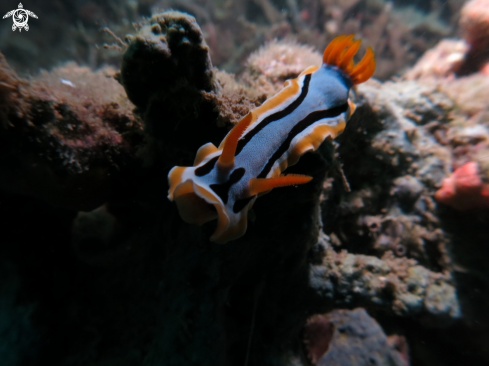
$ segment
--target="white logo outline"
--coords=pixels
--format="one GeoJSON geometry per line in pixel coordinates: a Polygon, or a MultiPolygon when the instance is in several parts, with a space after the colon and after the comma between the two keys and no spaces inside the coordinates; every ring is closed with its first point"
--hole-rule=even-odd
{"type": "Polygon", "coordinates": [[[27,23],[30,16],[34,18],[38,19],[38,16],[31,11],[24,9],[22,3],[19,3],[18,8],[8,12],[8,13],[3,16],[3,19],[12,16],[13,22],[12,31],[18,29],[20,33],[23,28],[27,31],[30,29],[27,23]]]}

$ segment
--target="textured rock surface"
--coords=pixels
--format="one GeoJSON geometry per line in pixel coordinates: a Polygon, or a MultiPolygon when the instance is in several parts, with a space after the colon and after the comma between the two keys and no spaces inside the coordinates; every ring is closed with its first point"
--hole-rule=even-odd
{"type": "Polygon", "coordinates": [[[317,363],[318,366],[342,366],[346,365],[357,366],[369,366],[373,365],[386,366],[408,366],[408,360],[406,356],[400,353],[389,341],[382,329],[376,321],[368,315],[364,309],[356,309],[352,311],[338,310],[329,313],[327,316],[334,328],[334,331],[330,347],[327,353],[320,358],[317,363]]]}
{"type": "MultiPolygon", "coordinates": [[[[148,20],[135,35],[129,35],[125,38],[129,43],[124,55],[120,76],[121,83],[125,88],[131,101],[139,108],[144,110],[154,94],[159,93],[159,99],[164,101],[168,104],[173,104],[174,108],[182,108],[186,105],[181,99],[185,93],[194,93],[200,90],[210,91],[214,87],[213,82],[212,64],[208,52],[208,48],[203,38],[201,30],[194,18],[190,15],[178,12],[166,12],[155,15],[148,20]],[[175,103],[178,99],[179,103],[175,103]]],[[[196,98],[192,94],[184,98],[190,101],[196,98]]]]}
{"type": "Polygon", "coordinates": [[[0,138],[0,187],[8,191],[40,198],[56,205],[77,209],[93,210],[107,199],[111,182],[110,174],[114,175],[135,156],[136,147],[142,139],[142,122],[132,113],[133,105],[128,101],[123,89],[112,77],[115,71],[109,68],[95,72],[72,63],[56,69],[49,73],[45,72],[29,80],[23,80],[16,76],[4,59],[0,57],[0,124],[2,131],[0,138]]]}
{"type": "Polygon", "coordinates": [[[450,150],[440,144],[424,126],[433,121],[444,123],[453,104],[446,96],[416,82],[406,82],[378,84],[374,81],[359,86],[357,93],[357,102],[361,105],[352,118],[346,131],[339,139],[338,158],[352,191],[348,193],[344,192],[340,178],[325,187],[322,215],[326,234],[330,236],[335,247],[365,254],[382,254],[391,250],[396,256],[416,259],[419,263],[431,269],[446,268],[445,244],[446,239],[440,229],[433,195],[450,169],[450,150]]]}
{"type": "Polygon", "coordinates": [[[403,258],[395,258],[392,253],[388,253],[381,259],[372,256],[349,254],[345,252],[337,253],[329,247],[325,253],[323,264],[312,268],[311,277],[311,283],[314,288],[332,301],[338,307],[364,306],[382,308],[386,311],[391,311],[397,315],[410,316],[428,315],[438,318],[439,321],[459,318],[461,313],[452,279],[448,273],[437,273],[429,271],[424,267],[416,264],[416,261],[403,258]]]}

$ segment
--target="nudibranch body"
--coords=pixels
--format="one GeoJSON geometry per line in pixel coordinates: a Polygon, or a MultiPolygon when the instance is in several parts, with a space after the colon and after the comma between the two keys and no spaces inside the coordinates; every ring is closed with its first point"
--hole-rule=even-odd
{"type": "Polygon", "coordinates": [[[334,39],[325,50],[323,56],[323,65],[309,67],[296,78],[286,81],[284,89],[247,114],[226,136],[218,148],[209,143],[199,149],[192,167],[174,167],[169,174],[169,199],[176,201],[182,220],[200,225],[217,218],[217,227],[210,240],[221,244],[239,238],[246,232],[248,211],[258,196],[277,187],[307,183],[312,177],[297,175],[280,175],[287,167],[296,163],[304,153],[316,150],[326,138],[334,138],[342,133],[355,108],[348,95],[352,86],[363,82],[371,77],[375,69],[374,53],[369,47],[360,62],[354,65],[353,58],[359,49],[361,41],[353,41],[353,35],[343,35],[334,39]]]}

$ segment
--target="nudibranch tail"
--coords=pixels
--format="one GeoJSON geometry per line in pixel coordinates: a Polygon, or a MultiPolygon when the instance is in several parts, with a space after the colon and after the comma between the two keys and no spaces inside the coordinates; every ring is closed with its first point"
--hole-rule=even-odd
{"type": "Polygon", "coordinates": [[[310,182],[313,178],[309,176],[292,174],[271,178],[252,178],[249,183],[250,195],[254,196],[260,193],[266,192],[274,188],[303,184],[310,182]]]}
{"type": "Polygon", "coordinates": [[[356,85],[364,82],[372,76],[375,70],[375,60],[374,53],[371,47],[367,47],[366,53],[360,61],[356,64],[354,63],[353,58],[360,48],[361,40],[353,40],[354,34],[349,35],[344,35],[336,37],[328,46],[323,53],[323,60],[324,64],[338,67],[349,76],[353,84],[356,85]]]}

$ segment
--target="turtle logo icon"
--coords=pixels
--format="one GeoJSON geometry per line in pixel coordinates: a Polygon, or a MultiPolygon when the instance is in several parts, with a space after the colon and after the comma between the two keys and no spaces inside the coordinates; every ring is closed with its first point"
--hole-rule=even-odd
{"type": "Polygon", "coordinates": [[[29,16],[30,16],[37,19],[37,15],[32,12],[28,10],[24,9],[22,3],[19,3],[18,8],[9,12],[3,16],[3,19],[12,16],[14,25],[13,23],[12,30],[14,31],[18,28],[20,33],[23,28],[27,31],[29,30],[28,22],[29,16]]]}

